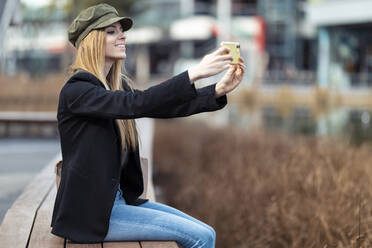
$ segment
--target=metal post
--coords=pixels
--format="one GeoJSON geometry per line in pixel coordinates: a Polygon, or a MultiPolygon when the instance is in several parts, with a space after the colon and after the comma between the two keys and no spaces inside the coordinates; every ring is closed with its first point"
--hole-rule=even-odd
{"type": "Polygon", "coordinates": [[[221,41],[230,39],[231,19],[231,0],[217,0],[217,18],[219,31],[218,32],[217,47],[218,47],[221,41]]]}
{"type": "Polygon", "coordinates": [[[193,15],[194,11],[194,0],[181,0],[180,4],[181,10],[181,14],[182,18],[189,17],[187,16],[193,15]]]}
{"type": "Polygon", "coordinates": [[[5,71],[5,55],[4,42],[7,32],[8,27],[13,19],[17,22],[21,22],[21,15],[19,12],[15,12],[20,10],[20,1],[18,0],[2,0],[1,5],[2,9],[0,11],[0,73],[5,71]],[[18,18],[14,18],[15,15],[18,18]]]}
{"type": "MultiPolygon", "coordinates": [[[[194,0],[181,0],[180,4],[181,12],[181,17],[184,19],[193,15],[194,13],[194,0]]],[[[193,41],[187,41],[189,40],[185,41],[181,41],[181,51],[182,57],[191,58],[193,57],[194,52],[193,41]]]]}
{"type": "Polygon", "coordinates": [[[330,55],[330,39],[328,30],[325,28],[319,28],[318,33],[318,61],[317,76],[318,86],[321,88],[329,88],[330,84],[328,75],[329,71],[330,55]]]}
{"type": "Polygon", "coordinates": [[[145,85],[149,82],[150,74],[150,59],[149,46],[147,45],[141,44],[137,46],[136,47],[136,79],[140,84],[145,85]]]}

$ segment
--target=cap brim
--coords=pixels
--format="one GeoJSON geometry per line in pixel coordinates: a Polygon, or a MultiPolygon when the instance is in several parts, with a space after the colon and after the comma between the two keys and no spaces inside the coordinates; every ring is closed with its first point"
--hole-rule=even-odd
{"type": "Polygon", "coordinates": [[[101,23],[95,27],[93,28],[96,29],[103,28],[111,25],[112,24],[117,23],[115,22],[120,22],[124,31],[126,31],[130,29],[132,27],[133,23],[132,19],[131,19],[127,17],[113,17],[101,23]]]}

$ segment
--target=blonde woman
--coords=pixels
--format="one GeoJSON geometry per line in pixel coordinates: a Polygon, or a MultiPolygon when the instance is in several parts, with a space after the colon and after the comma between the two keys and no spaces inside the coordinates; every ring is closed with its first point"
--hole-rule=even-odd
{"type": "Polygon", "coordinates": [[[132,27],[132,19],[124,17],[119,17],[117,12],[111,5],[99,4],[83,10],[70,25],[68,33],[70,42],[77,48],[76,58],[71,68],[74,73],[61,89],[57,115],[63,162],[61,180],[56,197],[51,225],[53,234],[81,243],[93,243],[107,241],[146,240],[174,240],[185,248],[198,247],[211,248],[215,246],[215,232],[212,227],[172,207],[139,198],[143,191],[143,183],[140,163],[137,132],[134,119],[143,117],[168,118],[186,116],[202,112],[219,110],[227,104],[226,95],[240,84],[244,71],[243,59],[239,65],[231,65],[232,58],[226,48],[222,48],[204,57],[198,65],[158,85],[143,91],[133,89],[128,85],[129,79],[121,74],[122,61],[126,58],[126,31],[132,27]],[[214,75],[228,69],[219,83],[195,90],[194,81],[214,75]]]}

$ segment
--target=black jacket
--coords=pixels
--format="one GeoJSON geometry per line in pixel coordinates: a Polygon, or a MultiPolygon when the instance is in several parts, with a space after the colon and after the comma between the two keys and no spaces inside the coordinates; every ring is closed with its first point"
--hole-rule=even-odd
{"type": "MultiPolygon", "coordinates": [[[[73,75],[61,89],[57,115],[63,163],[60,185],[56,196],[51,224],[53,234],[70,239],[76,242],[89,243],[102,242],[107,234],[109,224],[109,220],[119,181],[121,139],[114,119],[131,119],[143,117],[164,118],[180,117],[223,108],[227,102],[226,96],[215,99],[215,84],[197,90],[190,82],[187,71],[180,74],[160,84],[143,91],[110,91],[106,90],[100,80],[90,73],[84,70],[73,75]]],[[[138,146],[135,150],[129,149],[127,166],[121,173],[120,186],[125,192],[124,196],[128,205],[139,205],[147,200],[138,198],[143,193],[143,181],[138,146]]]]}

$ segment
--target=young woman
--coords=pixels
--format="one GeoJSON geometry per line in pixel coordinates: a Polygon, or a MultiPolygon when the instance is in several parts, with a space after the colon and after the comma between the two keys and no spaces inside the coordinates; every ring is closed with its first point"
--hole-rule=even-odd
{"type": "Polygon", "coordinates": [[[205,56],[198,65],[160,84],[143,91],[133,89],[127,84],[130,80],[121,74],[122,61],[126,58],[126,31],[132,27],[132,19],[120,17],[113,7],[106,4],[99,4],[83,10],[72,23],[68,32],[70,41],[77,49],[76,58],[71,68],[74,73],[61,89],[57,115],[63,162],[61,180],[56,197],[51,225],[53,234],[81,243],[93,243],[107,241],[142,240],[174,240],[185,248],[198,247],[212,248],[215,244],[215,232],[212,227],[178,210],[166,205],[139,198],[143,191],[143,183],[140,163],[137,131],[134,119],[142,117],[165,118],[180,117],[208,111],[213,111],[223,108],[227,103],[226,95],[240,84],[244,71],[243,59],[239,65],[231,65],[232,58],[225,47],[205,56]],[[220,73],[228,68],[228,71],[218,83],[199,89],[195,88],[193,81],[220,73]]]}

